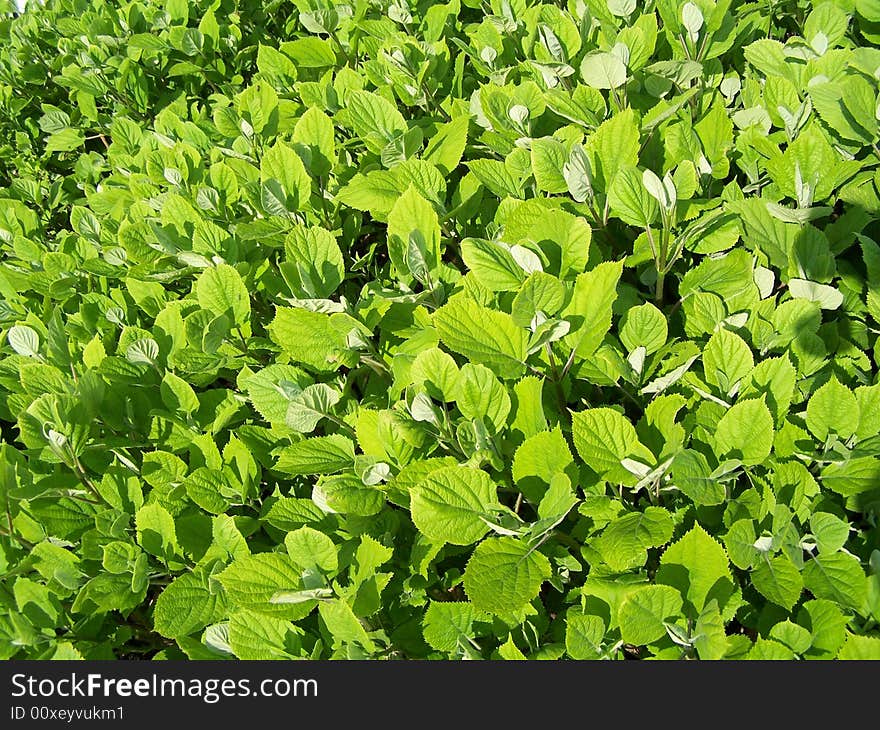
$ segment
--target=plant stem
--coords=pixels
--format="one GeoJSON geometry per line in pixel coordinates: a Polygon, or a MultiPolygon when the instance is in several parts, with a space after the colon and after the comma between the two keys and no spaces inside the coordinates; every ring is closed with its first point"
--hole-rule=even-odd
{"type": "Polygon", "coordinates": [[[655,303],[662,304],[664,293],[664,284],[666,272],[666,263],[669,234],[668,228],[664,225],[660,238],[660,247],[657,260],[657,278],[655,288],[655,303]]]}
{"type": "Polygon", "coordinates": [[[343,46],[336,32],[331,30],[329,34],[339,49],[344,58],[347,65],[352,65],[352,59],[343,46]]]}
{"type": "Polygon", "coordinates": [[[345,431],[349,435],[352,437],[355,437],[355,431],[349,424],[335,416],[331,414],[325,414],[326,418],[337,425],[345,431]]]}
{"type": "Polygon", "coordinates": [[[433,91],[428,86],[426,81],[423,78],[420,83],[421,89],[425,95],[426,100],[429,107],[431,109],[441,116],[447,122],[451,120],[450,116],[437,101],[433,91]]]}
{"type": "Polygon", "coordinates": [[[110,506],[101,494],[94,485],[90,478],[89,478],[77,456],[73,453],[74,472],[82,485],[100,502],[107,504],[110,506]]]}
{"type": "Polygon", "coordinates": [[[550,364],[553,384],[561,414],[565,413],[567,405],[564,393],[561,384],[561,376],[558,368],[558,364],[555,356],[552,350],[550,343],[546,343],[545,348],[550,364]]]}
{"type": "Polygon", "coordinates": [[[655,287],[655,294],[654,298],[656,303],[662,304],[664,293],[664,288],[665,274],[662,270],[658,269],[655,287]]]}
{"type": "Polygon", "coordinates": [[[568,534],[559,530],[553,530],[552,535],[553,539],[579,552],[581,548],[581,544],[568,534]]]}

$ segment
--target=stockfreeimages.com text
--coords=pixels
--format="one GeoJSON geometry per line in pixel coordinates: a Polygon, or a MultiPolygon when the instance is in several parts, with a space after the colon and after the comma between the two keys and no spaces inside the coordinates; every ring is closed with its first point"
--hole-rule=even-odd
{"type": "Polygon", "coordinates": [[[191,678],[186,680],[162,677],[155,675],[133,679],[109,677],[96,673],[81,675],[74,673],[60,679],[36,677],[25,673],[19,673],[12,676],[12,698],[75,698],[184,697],[201,698],[205,703],[213,704],[223,698],[242,697],[316,697],[319,688],[315,678],[303,679],[270,678],[258,680],[248,678],[232,679],[207,679],[191,678]]]}

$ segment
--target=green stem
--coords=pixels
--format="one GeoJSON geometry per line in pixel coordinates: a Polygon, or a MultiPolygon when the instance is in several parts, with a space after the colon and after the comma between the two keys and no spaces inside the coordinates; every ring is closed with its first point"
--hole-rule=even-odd
{"type": "Polygon", "coordinates": [[[15,533],[11,511],[9,504],[8,496],[5,501],[5,512],[7,519],[8,529],[8,533],[11,538],[13,538],[15,533]]]}
{"type": "Polygon", "coordinates": [[[433,91],[428,86],[424,78],[420,83],[421,88],[426,98],[429,107],[443,118],[447,122],[451,120],[450,116],[437,101],[433,91]]]}
{"type": "Polygon", "coordinates": [[[598,210],[595,206],[595,198],[591,195],[590,195],[587,202],[588,207],[595,221],[596,225],[600,227],[604,227],[606,223],[602,218],[598,210]]]}
{"type": "Polygon", "coordinates": [[[668,249],[669,230],[665,225],[660,238],[660,247],[657,260],[657,278],[655,288],[655,303],[662,304],[664,293],[664,284],[666,272],[666,261],[668,249]]]}
{"type": "Polygon", "coordinates": [[[622,109],[621,103],[615,88],[611,88],[609,97],[613,103],[615,112],[620,112],[622,109]]]}
{"type": "Polygon", "coordinates": [[[320,201],[325,225],[328,230],[333,230],[334,226],[332,224],[330,214],[327,207],[327,203],[325,195],[325,183],[323,175],[318,177],[320,197],[320,201]]]}
{"type": "Polygon", "coordinates": [[[574,362],[576,354],[576,348],[573,348],[569,356],[566,361],[561,373],[562,377],[563,377],[568,373],[574,362]]]}
{"type": "Polygon", "coordinates": [[[659,270],[659,261],[657,252],[657,248],[655,242],[652,230],[651,230],[650,226],[646,226],[645,230],[648,241],[651,248],[652,256],[655,261],[655,265],[659,270]]]}
{"type": "Polygon", "coordinates": [[[0,530],[0,536],[7,537],[11,540],[13,540],[19,544],[19,545],[27,550],[33,549],[33,544],[26,540],[22,537],[18,535],[13,531],[0,530]]]}
{"type": "Polygon", "coordinates": [[[555,392],[560,410],[560,415],[564,416],[567,409],[567,403],[561,383],[561,377],[556,358],[552,350],[550,343],[546,343],[545,348],[551,368],[551,374],[555,392]]]}
{"type": "Polygon", "coordinates": [[[326,418],[334,423],[344,430],[346,433],[352,437],[356,437],[355,431],[349,424],[335,416],[331,414],[325,414],[326,418]]]}
{"type": "Polygon", "coordinates": [[[339,49],[344,58],[347,65],[352,65],[352,59],[343,46],[338,36],[334,30],[329,33],[330,37],[335,43],[339,49]]]}
{"type": "Polygon", "coordinates": [[[112,507],[104,498],[94,485],[90,478],[89,478],[77,456],[73,455],[74,472],[81,484],[100,502],[112,507]]]}
{"type": "Polygon", "coordinates": [[[235,331],[238,336],[242,346],[243,354],[248,355],[249,351],[247,340],[242,332],[241,327],[236,327],[235,331]]]}
{"type": "Polygon", "coordinates": [[[659,269],[658,268],[655,289],[655,303],[662,304],[664,293],[665,272],[659,269]]]}
{"type": "Polygon", "coordinates": [[[581,544],[568,534],[559,530],[553,530],[552,535],[553,539],[579,552],[581,548],[581,544]]]}

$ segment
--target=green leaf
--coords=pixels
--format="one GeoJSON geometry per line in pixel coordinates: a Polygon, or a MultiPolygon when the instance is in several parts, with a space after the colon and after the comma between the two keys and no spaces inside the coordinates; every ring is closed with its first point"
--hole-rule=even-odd
{"type": "Polygon", "coordinates": [[[266,516],[266,520],[276,528],[284,530],[293,530],[306,523],[320,523],[326,514],[311,499],[293,498],[281,498],[273,503],[266,516]]]}
{"type": "Polygon", "coordinates": [[[163,403],[171,412],[181,412],[185,414],[192,414],[199,409],[200,403],[192,387],[183,379],[170,372],[166,372],[162,380],[160,391],[163,403]]]}
{"type": "Polygon", "coordinates": [[[512,197],[523,198],[522,183],[521,178],[512,172],[501,161],[488,159],[477,159],[467,163],[470,170],[480,183],[488,189],[491,193],[500,198],[512,197]]]}
{"type": "Polygon", "coordinates": [[[632,459],[651,466],[656,461],[651,451],[640,442],[635,429],[629,421],[617,411],[611,408],[601,407],[578,412],[572,414],[572,436],[575,447],[582,460],[599,475],[611,481],[634,486],[638,479],[620,464],[625,459],[632,459]]]}
{"type": "Polygon", "coordinates": [[[529,327],[538,312],[548,315],[556,314],[563,305],[565,293],[565,288],[561,281],[552,275],[539,271],[532,272],[519,289],[511,305],[511,315],[515,324],[524,327],[529,327]]]}
{"type": "Polygon", "coordinates": [[[380,512],[385,503],[384,493],[374,486],[365,485],[363,479],[356,475],[342,473],[342,475],[324,478],[314,487],[311,498],[326,511],[363,516],[369,516],[380,512]]]}
{"type": "Polygon", "coordinates": [[[300,631],[289,621],[245,610],[241,610],[230,614],[228,628],[228,639],[229,647],[236,657],[243,660],[271,660],[288,659],[299,655],[300,631]]]}
{"type": "Polygon", "coordinates": [[[769,410],[763,400],[747,399],[738,402],[728,410],[717,423],[715,434],[716,453],[721,456],[740,459],[747,464],[760,464],[769,456],[773,446],[774,428],[773,419],[769,410]]]}
{"type": "Polygon", "coordinates": [[[808,650],[811,644],[812,637],[808,631],[802,627],[789,621],[784,621],[774,625],[769,634],[771,638],[783,644],[791,649],[795,654],[802,654],[808,650]]]}
{"type": "Polygon", "coordinates": [[[509,537],[487,538],[478,545],[467,564],[464,575],[464,587],[470,600],[477,609],[500,615],[516,614],[538,595],[543,582],[549,578],[551,573],[550,563],[544,555],[520,540],[509,537]]]}
{"type": "Polygon", "coordinates": [[[781,422],[788,411],[794,395],[797,373],[787,356],[767,359],[760,361],[741,382],[740,393],[741,397],[751,397],[763,395],[767,404],[774,416],[777,423],[781,422]]]}
{"type": "Polygon", "coordinates": [[[253,406],[262,417],[271,423],[284,423],[290,399],[304,387],[311,383],[311,379],[301,370],[290,365],[272,364],[256,373],[242,378],[240,382],[253,406]]]}
{"type": "Polygon", "coordinates": [[[538,502],[555,475],[567,472],[573,463],[573,458],[560,429],[556,428],[550,431],[545,431],[532,435],[523,442],[515,453],[512,466],[512,476],[519,489],[532,501],[538,502]]]}
{"type": "Polygon", "coordinates": [[[449,174],[459,165],[466,146],[470,118],[466,116],[460,116],[439,127],[437,133],[431,137],[423,154],[423,158],[437,166],[444,174],[449,174]]]}
{"type": "Polygon", "coordinates": [[[196,504],[210,514],[219,515],[229,508],[233,491],[224,473],[207,467],[200,467],[187,476],[183,483],[187,496],[196,504]]]}
{"type": "Polygon", "coordinates": [[[411,491],[411,513],[416,527],[432,541],[466,545],[476,542],[488,532],[489,527],[485,519],[498,504],[495,486],[489,476],[483,471],[462,466],[435,469],[411,491]]]}
{"type": "Polygon", "coordinates": [[[822,658],[833,658],[845,641],[846,635],[846,627],[848,620],[841,609],[835,603],[825,600],[811,600],[804,603],[798,614],[798,624],[803,626],[811,632],[811,645],[807,652],[811,657],[822,658]]]}
{"type": "Polygon", "coordinates": [[[621,637],[626,643],[638,646],[647,645],[659,640],[666,635],[666,621],[681,614],[683,605],[681,595],[673,588],[663,585],[648,585],[640,588],[629,594],[621,603],[618,615],[621,637]]]}
{"type": "Polygon", "coordinates": [[[156,601],[153,616],[155,630],[164,636],[171,638],[189,635],[213,622],[224,614],[225,602],[223,594],[211,589],[210,578],[200,571],[181,575],[171,582],[159,595],[156,601]]]}
{"type": "Polygon", "coordinates": [[[335,292],[346,276],[343,257],[333,233],[319,227],[296,226],[285,240],[285,262],[281,267],[282,274],[291,285],[296,295],[305,298],[326,298],[335,292]]]}
{"type": "Polygon", "coordinates": [[[585,56],[580,68],[581,77],[588,86],[599,89],[614,89],[626,83],[627,75],[626,67],[616,54],[605,52],[599,52],[585,56]]]}
{"type": "Polygon", "coordinates": [[[792,279],[788,281],[789,290],[795,299],[803,299],[818,303],[821,308],[831,310],[839,308],[843,303],[844,299],[840,291],[831,286],[802,279],[792,279]]]}
{"type": "Polygon", "coordinates": [[[724,543],[731,563],[741,569],[751,568],[764,554],[754,546],[757,539],[754,522],[748,519],[740,519],[732,524],[724,538],[724,543]]]}
{"type": "Polygon", "coordinates": [[[406,131],[407,127],[405,120],[396,107],[384,98],[374,93],[363,91],[352,91],[347,97],[345,112],[345,120],[371,153],[381,154],[385,146],[395,135],[406,131]]]}
{"type": "Polygon", "coordinates": [[[135,515],[138,543],[145,551],[164,560],[168,560],[179,552],[175,524],[172,516],[165,508],[158,504],[149,504],[140,508],[135,515]]]}
{"type": "Polygon", "coordinates": [[[880,659],[880,638],[867,636],[862,636],[850,634],[847,638],[846,642],[836,658],[843,660],[876,660],[880,659]]]}
{"type": "Polygon", "coordinates": [[[571,331],[563,340],[565,347],[574,350],[579,358],[588,359],[594,354],[611,328],[612,307],[617,297],[617,285],[622,273],[623,262],[604,262],[589,272],[579,275],[576,279],[571,299],[561,314],[571,323],[571,331]]]}
{"type": "MultiPolygon", "coordinates": [[[[329,574],[335,573],[338,568],[338,558],[337,549],[332,540],[325,534],[307,526],[304,526],[287,534],[284,540],[284,544],[291,559],[305,571],[314,568],[329,574]]],[[[273,602],[278,602],[277,594],[273,598],[273,602]]]]}
{"type": "Polygon", "coordinates": [[[857,558],[847,553],[835,553],[828,555],[817,555],[806,563],[803,574],[804,587],[817,598],[833,601],[846,608],[861,612],[867,599],[867,580],[857,558]]]}
{"type": "Polygon", "coordinates": [[[608,194],[608,200],[613,214],[625,223],[643,228],[649,227],[653,224],[659,213],[659,207],[657,201],[644,186],[642,173],[636,166],[628,166],[619,170],[615,175],[608,194]]]}
{"type": "Polygon", "coordinates": [[[835,83],[828,81],[811,85],[809,90],[811,103],[818,115],[833,131],[835,136],[847,142],[867,143],[876,137],[876,121],[872,124],[863,110],[865,105],[864,98],[870,94],[860,77],[847,75],[841,78],[835,83]],[[861,125],[868,123],[867,128],[861,125]]]}
{"type": "Polygon", "coordinates": [[[814,536],[820,554],[832,554],[844,547],[849,536],[850,530],[850,525],[838,517],[827,512],[815,512],[809,518],[810,529],[814,536]]]}
{"type": "Polygon", "coordinates": [[[440,238],[440,228],[437,215],[430,203],[421,196],[412,184],[395,203],[388,216],[388,251],[392,261],[399,272],[409,274],[420,281],[426,281],[426,276],[439,265],[441,255],[440,238]]]}
{"type": "Polygon", "coordinates": [[[803,581],[797,568],[786,555],[780,555],[769,557],[765,552],[751,573],[752,584],[764,597],[789,611],[797,601],[803,589],[803,581]]]}
{"type": "Polygon", "coordinates": [[[453,655],[468,655],[473,641],[473,626],[476,621],[484,619],[485,615],[469,603],[448,601],[441,602],[430,601],[422,622],[425,641],[434,649],[453,655]]]}
{"type": "Polygon", "coordinates": [[[668,334],[668,325],[665,317],[654,305],[648,303],[628,309],[621,324],[620,338],[629,353],[639,347],[645,347],[648,354],[652,354],[661,348],[666,342],[668,334]]]}
{"type": "Polygon", "coordinates": [[[433,314],[433,321],[442,342],[453,351],[486,366],[502,379],[513,379],[522,375],[525,369],[527,337],[525,331],[515,325],[509,315],[483,307],[464,296],[456,296],[433,314]]]}
{"type": "Polygon", "coordinates": [[[717,505],[725,501],[726,497],[725,486],[714,477],[705,456],[700,452],[690,449],[684,449],[676,454],[671,465],[671,473],[673,480],[673,484],[697,505],[717,505]]]}
{"type": "Polygon", "coordinates": [[[275,215],[291,214],[302,208],[307,207],[311,191],[311,180],[302,161],[295,151],[281,141],[278,141],[264,152],[260,166],[260,180],[264,187],[269,187],[277,197],[281,209],[269,211],[275,215]],[[280,194],[276,192],[275,185],[280,185],[280,194]]]}
{"type": "Polygon", "coordinates": [[[659,507],[648,507],[642,512],[634,512],[613,520],[609,524],[598,538],[592,541],[592,547],[596,549],[612,570],[621,572],[644,565],[647,559],[647,552],[649,548],[661,546],[671,539],[673,532],[673,521],[667,510],[659,507]]]}
{"type": "MultiPolygon", "coordinates": [[[[257,51],[257,67],[260,73],[269,79],[288,80],[295,80],[297,76],[295,64],[284,54],[270,46],[259,44],[257,51]]],[[[196,46],[194,54],[187,54],[194,55],[200,51],[196,46]]]]}
{"type": "Polygon", "coordinates": [[[820,441],[825,441],[831,432],[845,440],[854,434],[859,425],[860,415],[859,405],[852,391],[833,377],[812,394],[807,404],[806,415],[807,426],[812,434],[820,441]]]}
{"type": "Polygon", "coordinates": [[[509,634],[505,643],[498,648],[498,653],[502,659],[510,661],[522,661],[527,659],[526,655],[518,648],[513,640],[513,636],[509,634]]]}
{"type": "Polygon", "coordinates": [[[698,657],[702,660],[716,660],[723,659],[729,648],[730,644],[725,631],[724,620],[715,601],[710,601],[698,618],[695,624],[693,641],[698,657]]]}
{"type": "Polygon", "coordinates": [[[509,247],[499,242],[468,238],[461,241],[461,256],[465,264],[482,286],[493,291],[513,291],[518,289],[526,277],[526,273],[513,257],[509,247]]]}
{"type": "Polygon", "coordinates": [[[759,637],[753,646],[746,658],[750,660],[767,661],[789,661],[796,658],[794,653],[785,645],[775,640],[759,637]]]}
{"type": "Polygon", "coordinates": [[[831,463],[822,469],[820,476],[823,486],[833,491],[848,497],[866,492],[875,488],[880,478],[880,459],[873,457],[856,457],[841,462],[831,463]]]}
{"type": "Polygon", "coordinates": [[[291,58],[295,60],[297,65],[306,68],[321,68],[333,66],[336,62],[336,57],[331,44],[328,40],[312,36],[305,36],[281,44],[282,51],[291,58]]]}
{"type": "Polygon", "coordinates": [[[35,330],[25,325],[16,325],[7,330],[7,344],[17,353],[26,357],[38,357],[39,353],[40,341],[39,336],[35,330]]]}
{"type": "Polygon", "coordinates": [[[282,448],[279,452],[275,466],[277,470],[290,475],[332,474],[353,465],[355,457],[352,440],[338,434],[333,435],[310,438],[282,448]]]}
{"type": "Polygon", "coordinates": [[[279,308],[268,328],[270,336],[291,358],[295,363],[301,363],[321,371],[331,371],[337,369],[345,348],[344,319],[340,320],[338,329],[333,316],[298,308],[279,308]]]}
{"type": "Polygon", "coordinates": [[[499,432],[503,429],[511,405],[507,390],[488,368],[470,363],[465,363],[460,370],[455,397],[456,404],[463,415],[469,419],[487,419],[499,432]]]}
{"type": "Polygon", "coordinates": [[[272,616],[294,620],[304,617],[314,609],[317,601],[308,601],[297,604],[280,604],[272,602],[273,596],[280,592],[300,590],[304,588],[300,566],[289,557],[279,553],[263,553],[238,558],[217,576],[225,589],[230,606],[272,616]]]}
{"type": "Polygon", "coordinates": [[[320,421],[326,418],[333,418],[333,408],[341,399],[340,393],[324,383],[316,383],[305,388],[290,399],[285,420],[286,424],[291,428],[301,433],[310,433],[314,431],[320,421]]]}
{"type": "Polygon", "coordinates": [[[321,602],[317,607],[322,621],[334,641],[344,644],[357,644],[361,646],[368,652],[373,652],[376,648],[360,621],[346,602],[341,599],[332,599],[334,600],[321,602]]]}
{"type": "Polygon", "coordinates": [[[531,163],[532,169],[538,189],[550,193],[563,193],[569,189],[563,174],[563,168],[568,158],[564,144],[552,137],[544,137],[531,140],[531,163]]]}
{"type": "Polygon", "coordinates": [[[547,269],[552,272],[558,271],[559,277],[568,280],[583,272],[587,265],[589,259],[592,231],[585,219],[574,216],[561,210],[547,210],[527,233],[527,239],[534,242],[547,259],[547,269]]]}
{"type": "Polygon", "coordinates": [[[46,139],[46,152],[50,154],[61,152],[69,152],[79,148],[85,143],[85,136],[79,129],[66,128],[52,134],[46,139]]]}
{"type": "Polygon", "coordinates": [[[222,264],[206,269],[198,278],[195,288],[198,301],[200,306],[216,315],[228,315],[234,326],[240,327],[248,323],[250,312],[250,300],[247,288],[235,268],[226,264],[222,264]]]}
{"type": "Polygon", "coordinates": [[[660,564],[656,577],[657,583],[671,586],[679,590],[686,601],[698,615],[703,610],[710,600],[716,600],[723,611],[734,592],[734,585],[726,553],[719,543],[707,533],[701,525],[695,524],[681,539],[668,547],[661,557],[660,564]]]}
{"type": "Polygon", "coordinates": [[[856,11],[861,17],[870,22],[880,22],[880,4],[877,3],[877,0],[856,0],[855,7],[856,11]]]}
{"type": "Polygon", "coordinates": [[[449,354],[436,347],[421,350],[415,358],[410,369],[410,378],[414,384],[424,384],[431,396],[444,401],[454,401],[457,394],[459,375],[459,369],[454,360],[449,354]]]}
{"type": "MultiPolygon", "coordinates": [[[[635,167],[638,163],[638,156],[640,133],[635,114],[632,109],[626,109],[603,122],[589,138],[586,146],[588,151],[595,156],[596,173],[601,183],[600,189],[608,193],[615,178],[621,170],[635,167]]],[[[641,186],[641,175],[639,175],[639,183],[641,186]]]]}
{"type": "Polygon", "coordinates": [[[565,639],[566,651],[571,658],[577,660],[585,660],[598,659],[602,654],[602,641],[605,634],[605,625],[602,619],[598,616],[575,613],[570,610],[566,616],[566,626],[565,639]]]}
{"type": "Polygon", "coordinates": [[[297,122],[293,132],[292,140],[297,146],[302,145],[308,152],[308,168],[313,176],[322,176],[327,174],[332,168],[336,160],[335,132],[332,121],[323,111],[316,107],[309,107],[297,122]]]}
{"type": "Polygon", "coordinates": [[[702,357],[705,377],[707,382],[718,387],[724,395],[731,393],[742,380],[748,376],[754,367],[754,359],[751,350],[746,342],[736,334],[724,328],[720,328],[712,335],[703,351],[702,357]]]}

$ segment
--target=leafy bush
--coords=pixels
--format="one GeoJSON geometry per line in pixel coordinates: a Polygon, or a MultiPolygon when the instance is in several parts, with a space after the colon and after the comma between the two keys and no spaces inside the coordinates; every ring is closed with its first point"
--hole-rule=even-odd
{"type": "Polygon", "coordinates": [[[880,9],[876,1],[587,0],[556,4],[517,0],[422,2],[287,0],[49,0],[0,22],[0,426],[0,656],[208,658],[851,658],[880,656],[880,386],[876,380],[880,294],[878,100],[880,9]]]}

